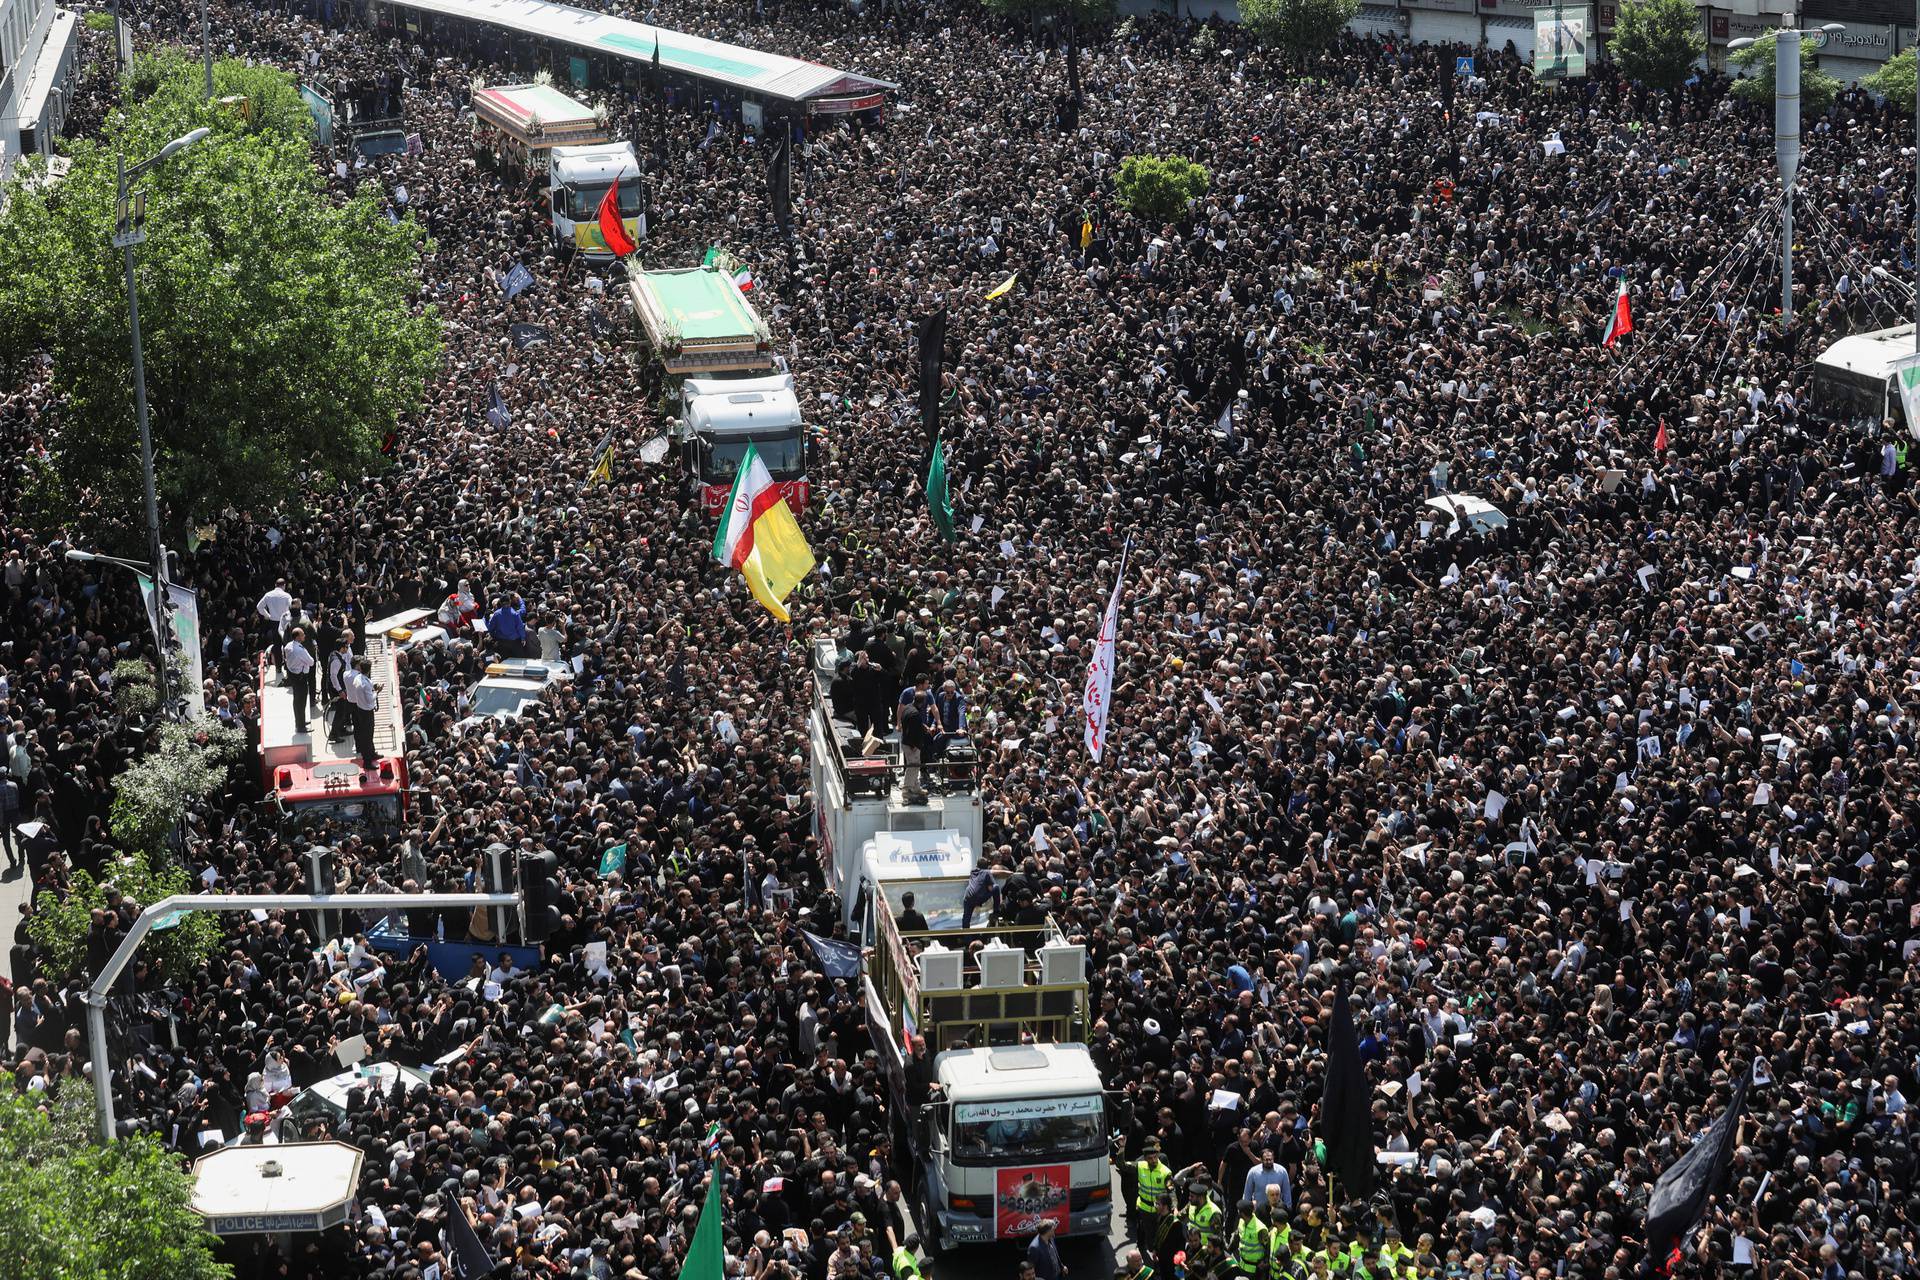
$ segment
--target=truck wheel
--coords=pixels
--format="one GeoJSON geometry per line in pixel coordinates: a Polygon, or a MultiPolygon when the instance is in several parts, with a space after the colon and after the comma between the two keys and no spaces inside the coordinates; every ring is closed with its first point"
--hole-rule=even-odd
{"type": "Polygon", "coordinates": [[[921,1247],[930,1266],[938,1263],[954,1250],[947,1242],[937,1214],[929,1197],[923,1195],[921,1201],[921,1247]]]}

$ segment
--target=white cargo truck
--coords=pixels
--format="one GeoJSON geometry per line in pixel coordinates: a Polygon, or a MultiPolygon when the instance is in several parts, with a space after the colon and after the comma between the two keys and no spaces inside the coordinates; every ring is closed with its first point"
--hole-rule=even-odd
{"type": "Polygon", "coordinates": [[[1025,1239],[1051,1220],[1061,1236],[1107,1236],[1111,1225],[1111,1145],[1105,1089],[1084,1041],[1090,1020],[1084,946],[1069,942],[1054,920],[1019,926],[981,906],[968,921],[964,896],[980,844],[983,814],[978,771],[969,754],[923,779],[928,795],[910,804],[901,784],[897,732],[882,740],[862,740],[836,711],[831,693],[843,658],[835,640],[816,643],[811,733],[817,818],[826,878],[842,900],[841,922],[862,952],[862,997],[908,1162],[925,1245],[932,1254],[962,1245],[1025,1239]]]}

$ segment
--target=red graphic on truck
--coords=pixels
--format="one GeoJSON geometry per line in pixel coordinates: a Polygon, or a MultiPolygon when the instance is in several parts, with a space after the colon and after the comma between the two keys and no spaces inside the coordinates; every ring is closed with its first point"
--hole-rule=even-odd
{"type": "Polygon", "coordinates": [[[1033,1235],[1044,1221],[1054,1221],[1063,1236],[1069,1227],[1070,1199],[1070,1165],[1054,1165],[998,1170],[995,1200],[995,1234],[998,1239],[1022,1238],[1033,1235]]]}

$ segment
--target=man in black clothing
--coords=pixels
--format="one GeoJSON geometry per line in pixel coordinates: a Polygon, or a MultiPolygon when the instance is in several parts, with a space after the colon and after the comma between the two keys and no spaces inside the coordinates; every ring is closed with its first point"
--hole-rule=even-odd
{"type": "Polygon", "coordinates": [[[902,897],[901,909],[896,917],[896,923],[901,933],[927,932],[929,927],[925,918],[915,907],[915,895],[908,891],[902,897]]]}

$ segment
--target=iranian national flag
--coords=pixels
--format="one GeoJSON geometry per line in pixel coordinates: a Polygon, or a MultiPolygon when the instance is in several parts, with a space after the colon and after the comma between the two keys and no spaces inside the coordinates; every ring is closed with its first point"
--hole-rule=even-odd
{"type": "Polygon", "coordinates": [[[732,279],[742,293],[752,291],[754,283],[750,269],[741,267],[733,273],[732,279]]]}
{"type": "Polygon", "coordinates": [[[711,550],[716,561],[740,571],[754,597],[782,623],[792,620],[783,601],[816,564],[792,512],[754,446],[750,443],[735,475],[734,484],[711,550]]]}
{"type": "Polygon", "coordinates": [[[1603,347],[1612,348],[1622,335],[1632,332],[1633,324],[1626,282],[1622,280],[1619,286],[1615,309],[1603,335],[1602,342],[1603,347]]]}

